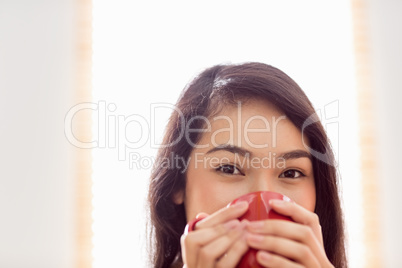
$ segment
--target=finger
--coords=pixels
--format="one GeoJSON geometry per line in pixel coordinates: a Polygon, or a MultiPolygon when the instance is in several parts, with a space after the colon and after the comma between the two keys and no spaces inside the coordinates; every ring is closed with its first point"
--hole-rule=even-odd
{"type": "Polygon", "coordinates": [[[314,213],[297,204],[293,202],[284,201],[280,200],[270,200],[269,203],[274,210],[279,213],[283,215],[291,217],[294,221],[301,224],[310,226],[321,245],[323,245],[322,230],[317,214],[314,213]]]}
{"type": "Polygon", "coordinates": [[[226,234],[216,239],[210,243],[199,249],[197,264],[202,264],[202,267],[214,267],[215,263],[222,257],[237,240],[241,238],[244,233],[245,228],[246,224],[242,221],[237,227],[231,230],[226,234]]]}
{"type": "Polygon", "coordinates": [[[310,247],[313,252],[314,256],[325,256],[325,252],[322,246],[310,226],[300,224],[292,222],[280,220],[266,220],[262,221],[258,221],[250,222],[247,227],[248,230],[253,233],[260,234],[277,236],[289,239],[303,243],[310,247]]]}
{"type": "Polygon", "coordinates": [[[237,240],[221,258],[217,262],[215,267],[218,268],[222,267],[226,268],[231,267],[236,267],[243,255],[247,252],[248,248],[248,246],[244,238],[241,237],[241,238],[237,240]]]}
{"type": "Polygon", "coordinates": [[[240,222],[237,220],[231,220],[231,221],[209,228],[202,229],[188,233],[187,235],[182,235],[181,239],[181,243],[183,258],[184,262],[190,267],[194,267],[197,262],[197,253],[201,247],[207,244],[221,236],[227,234],[230,230],[234,229],[240,225],[240,222]],[[186,253],[191,252],[191,255],[186,253]]]}
{"type": "Polygon", "coordinates": [[[214,226],[228,221],[234,219],[238,218],[246,212],[248,208],[248,203],[244,201],[240,202],[239,202],[232,206],[222,208],[204,219],[196,223],[196,228],[206,228],[214,226]]]}
{"type": "Polygon", "coordinates": [[[292,260],[307,267],[319,267],[319,263],[316,257],[308,246],[298,242],[284,238],[275,236],[260,235],[249,233],[247,236],[247,241],[250,247],[257,249],[262,250],[268,251],[292,260]]]}
{"type": "Polygon", "coordinates": [[[220,258],[216,264],[215,268],[225,267],[223,268],[230,267],[236,267],[242,257],[247,251],[249,248],[246,241],[245,235],[243,235],[231,246],[227,252],[225,252],[224,256],[220,258]]]}
{"type": "Polygon", "coordinates": [[[289,268],[303,268],[305,267],[281,256],[263,251],[259,251],[258,253],[257,251],[257,262],[265,267],[276,268],[286,267],[289,268]]]}

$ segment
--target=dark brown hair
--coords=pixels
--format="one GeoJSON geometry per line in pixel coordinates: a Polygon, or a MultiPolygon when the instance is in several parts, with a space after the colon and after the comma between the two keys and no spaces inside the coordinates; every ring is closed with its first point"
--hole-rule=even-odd
{"type": "Polygon", "coordinates": [[[166,131],[163,142],[165,146],[160,148],[151,176],[148,199],[150,207],[151,225],[150,239],[152,245],[151,256],[154,267],[169,268],[176,257],[181,258],[180,239],[187,221],[183,204],[177,206],[173,201],[173,195],[185,189],[186,180],[185,173],[185,166],[168,167],[164,162],[173,156],[188,160],[193,148],[189,142],[197,143],[202,135],[198,132],[188,133],[187,140],[183,134],[183,127],[187,126],[193,129],[201,129],[206,121],[193,119],[202,116],[207,117],[226,105],[233,105],[240,101],[244,101],[256,99],[265,100],[274,105],[285,114],[310,142],[310,150],[320,153],[320,157],[312,157],[317,200],[315,212],[319,217],[322,228],[325,250],[328,258],[335,267],[347,267],[345,254],[343,221],[338,192],[338,180],[332,151],[326,134],[320,122],[316,120],[314,108],[300,87],[288,76],[277,68],[261,63],[246,63],[237,65],[218,65],[205,70],[192,81],[183,92],[176,105],[177,111],[171,115],[166,131]]]}

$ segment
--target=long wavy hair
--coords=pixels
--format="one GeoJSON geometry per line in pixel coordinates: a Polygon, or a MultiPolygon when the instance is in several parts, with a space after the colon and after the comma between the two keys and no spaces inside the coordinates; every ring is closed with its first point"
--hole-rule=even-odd
{"type": "Polygon", "coordinates": [[[218,65],[207,69],[197,76],[183,91],[176,105],[176,110],[172,114],[166,128],[164,138],[152,171],[148,195],[150,218],[150,258],[153,266],[159,268],[169,268],[177,257],[181,261],[180,239],[187,221],[183,204],[178,205],[174,203],[174,194],[185,190],[186,180],[185,165],[168,166],[167,160],[175,158],[188,160],[193,148],[191,142],[195,145],[202,135],[198,132],[189,132],[183,135],[183,131],[187,129],[202,129],[205,120],[197,120],[200,116],[207,117],[227,105],[236,105],[238,101],[244,101],[256,99],[265,100],[274,105],[286,115],[289,120],[300,130],[310,143],[310,150],[320,157],[312,157],[317,200],[315,209],[315,213],[319,216],[322,229],[325,250],[328,258],[335,267],[347,267],[345,252],[343,219],[338,192],[338,181],[333,154],[329,141],[322,125],[316,117],[314,108],[302,89],[288,76],[277,68],[261,63],[253,62],[235,65],[218,65]]]}

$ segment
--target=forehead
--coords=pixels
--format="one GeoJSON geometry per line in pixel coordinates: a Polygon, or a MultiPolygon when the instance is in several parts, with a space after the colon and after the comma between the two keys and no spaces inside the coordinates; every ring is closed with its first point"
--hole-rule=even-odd
{"type": "Polygon", "coordinates": [[[206,128],[198,144],[205,148],[217,146],[221,144],[229,144],[250,149],[275,149],[286,150],[301,149],[305,148],[300,130],[296,128],[292,122],[287,118],[283,112],[269,102],[254,100],[227,106],[208,119],[206,128]]]}

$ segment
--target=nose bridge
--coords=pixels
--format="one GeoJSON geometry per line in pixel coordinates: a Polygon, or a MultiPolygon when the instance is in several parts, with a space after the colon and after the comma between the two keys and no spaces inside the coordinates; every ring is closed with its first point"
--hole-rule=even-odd
{"type": "Polygon", "coordinates": [[[268,169],[265,169],[261,168],[253,177],[250,191],[254,192],[259,191],[275,191],[275,179],[273,173],[272,175],[272,170],[268,169]]]}

